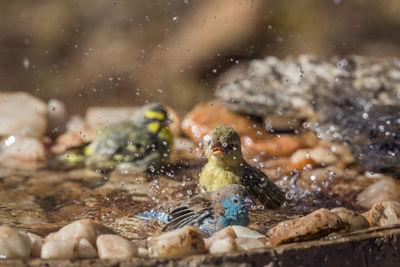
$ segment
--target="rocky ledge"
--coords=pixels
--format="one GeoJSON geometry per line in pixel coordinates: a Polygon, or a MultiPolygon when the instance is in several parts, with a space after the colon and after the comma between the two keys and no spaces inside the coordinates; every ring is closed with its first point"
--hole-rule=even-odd
{"type": "Polygon", "coordinates": [[[368,170],[389,173],[400,176],[400,121],[398,115],[400,111],[400,59],[378,59],[359,56],[337,57],[326,59],[308,55],[302,55],[297,58],[289,57],[283,61],[271,56],[263,60],[255,60],[251,62],[243,79],[222,85],[216,92],[217,97],[230,109],[244,113],[263,117],[269,128],[293,128],[298,127],[304,122],[302,126],[312,128],[317,132],[319,137],[327,140],[348,143],[361,166],[368,170]]]}

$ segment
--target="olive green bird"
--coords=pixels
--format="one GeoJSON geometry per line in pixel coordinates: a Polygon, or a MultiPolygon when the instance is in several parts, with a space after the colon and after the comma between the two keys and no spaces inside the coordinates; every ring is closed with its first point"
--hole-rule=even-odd
{"type": "Polygon", "coordinates": [[[211,135],[211,139],[206,151],[206,155],[208,159],[208,163],[204,167],[200,176],[200,182],[201,192],[215,191],[222,187],[232,184],[240,184],[246,187],[250,194],[262,204],[266,208],[278,208],[286,199],[285,194],[260,170],[249,165],[244,159],[242,154],[240,137],[232,127],[228,126],[219,126],[212,131],[211,135]]]}
{"type": "Polygon", "coordinates": [[[108,125],[98,132],[93,141],[79,148],[73,148],[64,155],[59,156],[59,160],[71,166],[83,165],[97,170],[106,171],[110,171],[114,169],[125,170],[133,172],[140,172],[152,169],[157,169],[162,165],[164,160],[169,156],[171,147],[173,143],[173,137],[168,128],[168,118],[166,110],[162,104],[156,103],[152,103],[142,107],[134,113],[129,120],[124,121],[108,125]]]}

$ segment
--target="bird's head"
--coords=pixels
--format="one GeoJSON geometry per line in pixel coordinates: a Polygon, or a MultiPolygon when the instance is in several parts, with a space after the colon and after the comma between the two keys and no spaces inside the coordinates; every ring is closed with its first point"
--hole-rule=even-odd
{"type": "Polygon", "coordinates": [[[247,226],[249,223],[248,213],[250,205],[251,206],[255,204],[251,199],[245,187],[241,185],[234,184],[229,186],[223,187],[215,191],[215,201],[219,201],[221,203],[224,213],[223,218],[221,223],[226,226],[229,225],[238,225],[247,226]]]}
{"type": "Polygon", "coordinates": [[[227,166],[231,165],[235,165],[243,161],[240,137],[232,126],[219,126],[212,131],[210,141],[206,153],[209,160],[214,160],[218,162],[222,163],[227,166]]]}
{"type": "Polygon", "coordinates": [[[147,127],[148,130],[153,133],[158,133],[163,127],[167,126],[169,122],[167,112],[163,104],[157,103],[151,103],[146,105],[145,105],[135,112],[131,118],[134,123],[141,127],[147,127]]]}

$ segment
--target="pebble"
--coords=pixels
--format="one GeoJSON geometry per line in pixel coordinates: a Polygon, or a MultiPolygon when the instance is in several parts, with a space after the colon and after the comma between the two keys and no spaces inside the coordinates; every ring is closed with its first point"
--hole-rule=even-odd
{"type": "Polygon", "coordinates": [[[236,251],[237,249],[236,243],[234,238],[233,238],[229,236],[221,239],[217,239],[211,243],[210,247],[209,248],[209,252],[212,254],[216,254],[231,253],[236,251]]]}
{"type": "Polygon", "coordinates": [[[75,244],[74,240],[61,240],[57,241],[46,241],[43,245],[41,251],[41,258],[44,259],[70,259],[75,258],[75,255],[74,250],[75,244]]]}
{"type": "Polygon", "coordinates": [[[167,114],[168,112],[168,117],[171,122],[169,123],[168,128],[171,132],[172,134],[176,136],[180,136],[182,132],[181,129],[182,120],[181,119],[177,112],[171,107],[170,106],[166,106],[167,114]]]}
{"type": "Polygon", "coordinates": [[[362,191],[357,197],[358,204],[366,208],[371,208],[375,204],[380,202],[391,201],[400,201],[400,181],[392,178],[384,178],[379,181],[369,186],[362,191]]]}
{"type": "Polygon", "coordinates": [[[46,156],[45,148],[42,142],[37,139],[32,137],[12,136],[8,136],[1,141],[0,148],[0,161],[5,165],[11,165],[16,162],[18,163],[27,162],[42,162],[45,160],[46,156]]]}
{"type": "Polygon", "coordinates": [[[246,238],[255,239],[259,239],[263,240],[266,239],[266,236],[254,230],[250,229],[246,227],[235,225],[236,226],[232,226],[232,228],[238,238],[246,238]]]}
{"type": "Polygon", "coordinates": [[[85,123],[82,118],[77,116],[73,116],[67,124],[67,131],[56,138],[55,143],[51,148],[51,150],[54,154],[58,155],[66,152],[67,149],[71,147],[77,147],[85,143],[89,142],[93,139],[95,132],[87,127],[85,123]]]}
{"type": "Polygon", "coordinates": [[[230,110],[223,106],[217,101],[212,101],[207,103],[203,102],[196,105],[184,118],[182,122],[182,129],[185,134],[195,140],[202,141],[204,136],[210,133],[215,127],[228,124],[234,126],[239,135],[244,136],[257,136],[257,131],[260,131],[265,134],[262,124],[252,121],[245,116],[241,115],[230,110]]]}
{"type": "Polygon", "coordinates": [[[249,238],[245,238],[241,237],[243,238],[237,238],[235,241],[235,242],[237,246],[240,250],[247,251],[262,248],[264,248],[266,243],[261,239],[249,238]]]}
{"type": "Polygon", "coordinates": [[[204,239],[204,240],[206,247],[208,247],[215,241],[219,239],[231,238],[236,239],[237,237],[235,231],[232,226],[228,226],[215,233],[211,236],[207,238],[204,239]]]}
{"type": "Polygon", "coordinates": [[[286,134],[277,135],[265,132],[263,125],[243,115],[234,112],[226,108],[220,104],[214,101],[207,103],[200,103],[193,108],[184,118],[182,124],[182,130],[186,135],[199,142],[203,142],[208,134],[216,127],[222,125],[232,125],[241,137],[244,156],[247,158],[259,157],[264,158],[269,158],[275,156],[289,156],[298,149],[303,147],[307,147],[314,144],[316,139],[315,135],[310,136],[310,134],[302,133],[298,135],[286,134]]]}
{"type": "Polygon", "coordinates": [[[174,231],[168,232],[156,237],[152,238],[149,242],[149,257],[181,257],[196,254],[202,253],[206,251],[205,244],[203,240],[204,233],[198,229],[189,225],[174,231]]]}
{"type": "Polygon", "coordinates": [[[338,216],[344,224],[345,225],[345,229],[350,232],[353,231],[368,228],[370,225],[367,219],[363,216],[351,210],[342,207],[338,207],[331,210],[331,212],[338,216]]]}
{"type": "Polygon", "coordinates": [[[387,226],[391,226],[400,224],[400,202],[392,201],[385,201],[387,202],[383,202],[375,204],[370,210],[367,214],[367,219],[369,222],[371,226],[381,226],[379,227],[387,226]]]}
{"type": "Polygon", "coordinates": [[[291,220],[281,222],[276,226],[271,229],[269,235],[270,239],[268,243],[272,246],[276,246],[280,244],[285,243],[312,239],[327,235],[328,233],[343,229],[343,224],[339,217],[325,208],[321,208],[305,216],[291,220]]]}
{"type": "Polygon", "coordinates": [[[24,92],[10,92],[4,93],[0,93],[0,136],[18,136],[40,138],[45,134],[47,122],[46,118],[47,106],[43,101],[24,92]]]}
{"type": "Polygon", "coordinates": [[[35,234],[31,233],[27,233],[31,243],[31,257],[35,258],[39,258],[41,255],[41,250],[43,243],[43,238],[35,234]]]}
{"type": "Polygon", "coordinates": [[[120,236],[116,235],[108,234],[98,236],[96,243],[97,245],[98,252],[100,259],[128,259],[134,257],[138,255],[138,250],[137,246],[128,240],[120,236]]]}
{"type": "Polygon", "coordinates": [[[72,240],[75,245],[79,244],[80,239],[85,239],[91,243],[94,247],[96,244],[96,240],[99,235],[112,233],[112,231],[107,228],[101,224],[100,224],[89,219],[82,219],[73,222],[61,228],[58,232],[52,233],[47,236],[45,240],[46,243],[52,241],[59,241],[72,240]]]}
{"type": "Polygon", "coordinates": [[[26,259],[30,257],[31,251],[31,242],[29,236],[25,233],[9,227],[7,226],[0,226],[0,259],[26,259]]]}
{"type": "Polygon", "coordinates": [[[290,160],[290,164],[288,167],[288,171],[293,171],[294,169],[303,170],[304,167],[309,166],[313,167],[316,166],[316,162],[312,159],[311,158],[309,153],[309,149],[298,149],[296,152],[291,155],[290,160]]]}
{"type": "Polygon", "coordinates": [[[83,238],[79,240],[78,248],[75,254],[77,255],[74,255],[78,258],[86,259],[87,258],[93,258],[97,257],[97,251],[95,248],[87,239],[83,238]]]}
{"type": "Polygon", "coordinates": [[[318,164],[332,164],[338,161],[338,158],[335,153],[330,150],[329,148],[321,146],[317,146],[309,151],[309,155],[312,160],[318,164]]]}
{"type": "Polygon", "coordinates": [[[137,109],[137,107],[91,107],[87,109],[86,114],[85,120],[86,124],[89,128],[95,132],[112,123],[120,122],[129,119],[132,115],[137,109]]]}

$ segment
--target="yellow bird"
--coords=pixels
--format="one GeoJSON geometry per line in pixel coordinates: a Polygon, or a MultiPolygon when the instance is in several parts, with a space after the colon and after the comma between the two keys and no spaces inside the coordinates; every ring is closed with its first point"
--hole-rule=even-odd
{"type": "Polygon", "coordinates": [[[204,167],[200,176],[200,182],[201,192],[206,192],[218,190],[219,188],[233,184],[240,184],[246,187],[249,192],[266,208],[278,208],[282,203],[286,201],[285,193],[276,185],[260,170],[249,165],[244,159],[242,154],[240,137],[232,127],[228,126],[219,126],[212,131],[211,135],[211,139],[206,151],[208,162],[204,167]]]}

